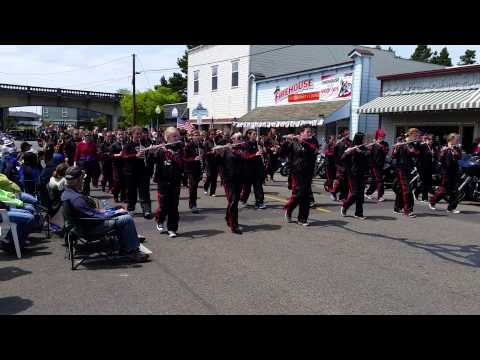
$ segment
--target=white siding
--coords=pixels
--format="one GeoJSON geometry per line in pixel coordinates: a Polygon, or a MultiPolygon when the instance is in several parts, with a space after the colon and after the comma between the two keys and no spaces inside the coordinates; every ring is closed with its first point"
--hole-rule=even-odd
{"type": "Polygon", "coordinates": [[[249,86],[249,59],[250,45],[206,45],[190,52],[188,58],[189,67],[188,70],[188,106],[190,112],[194,109],[201,103],[208,111],[208,118],[223,119],[239,118],[248,112],[249,86]],[[232,88],[231,84],[232,78],[232,66],[231,59],[239,58],[239,82],[238,87],[232,88]],[[211,67],[218,64],[218,88],[215,92],[211,90],[211,67]],[[198,94],[193,94],[193,72],[199,69],[199,90],[198,94]]]}

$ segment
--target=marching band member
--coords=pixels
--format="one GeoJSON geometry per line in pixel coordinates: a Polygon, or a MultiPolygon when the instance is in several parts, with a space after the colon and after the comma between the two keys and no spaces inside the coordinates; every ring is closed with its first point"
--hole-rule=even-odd
{"type": "Polygon", "coordinates": [[[231,230],[232,233],[238,234],[242,234],[238,222],[238,205],[242,188],[242,184],[244,164],[243,156],[241,146],[242,134],[238,132],[232,135],[231,139],[232,143],[232,146],[226,147],[219,151],[221,158],[221,165],[224,176],[224,187],[227,200],[226,218],[227,224],[231,230]]]}
{"type": "Polygon", "coordinates": [[[144,148],[141,142],[142,130],[140,127],[132,127],[132,138],[124,147],[122,153],[122,158],[124,162],[123,167],[123,173],[127,190],[127,197],[128,203],[127,210],[131,213],[134,213],[137,201],[137,192],[140,199],[140,202],[144,218],[149,219],[151,218],[150,181],[150,171],[147,163],[146,162],[144,148]]]}
{"type": "Polygon", "coordinates": [[[432,139],[431,135],[423,135],[423,142],[420,144],[419,149],[420,153],[417,162],[417,168],[420,176],[421,182],[421,186],[418,187],[415,192],[415,196],[418,200],[420,193],[422,194],[421,200],[426,203],[428,202],[428,193],[432,191],[432,184],[433,162],[435,158],[432,143],[432,139]]]}
{"type": "Polygon", "coordinates": [[[118,203],[119,202],[127,201],[125,181],[124,179],[123,170],[124,160],[122,159],[122,155],[124,144],[126,143],[123,130],[118,130],[115,139],[110,148],[111,153],[110,154],[113,159],[112,168],[112,172],[113,186],[111,190],[114,197],[114,201],[118,203]]]}
{"type": "Polygon", "coordinates": [[[102,162],[102,179],[101,181],[102,191],[105,192],[107,183],[108,183],[110,192],[113,186],[113,160],[111,152],[111,148],[114,142],[113,140],[113,136],[111,132],[107,132],[103,141],[100,147],[100,151],[102,162]]]}
{"type": "Polygon", "coordinates": [[[366,142],[366,138],[365,134],[359,132],[354,136],[353,143],[353,147],[346,149],[341,158],[345,166],[349,188],[349,192],[347,197],[343,202],[341,209],[341,215],[345,217],[350,206],[355,203],[356,207],[354,217],[358,219],[365,220],[366,218],[363,213],[363,209],[365,186],[365,176],[368,172],[369,166],[368,167],[369,151],[365,146],[366,142]]]}
{"type": "Polygon", "coordinates": [[[164,134],[166,143],[153,150],[148,160],[155,165],[154,180],[157,185],[157,190],[158,208],[155,217],[157,224],[157,230],[161,233],[168,232],[169,237],[173,238],[177,236],[179,221],[179,213],[178,209],[183,170],[183,153],[184,155],[183,142],[179,142],[180,136],[177,128],[170,127],[165,130],[164,134]]]}
{"type": "Polygon", "coordinates": [[[348,189],[346,174],[346,170],[342,158],[342,156],[345,150],[351,146],[351,142],[349,138],[350,133],[348,128],[344,128],[340,135],[342,137],[336,143],[334,147],[334,154],[336,169],[336,178],[330,193],[332,201],[337,201],[337,193],[340,192],[340,200],[346,197],[348,189]]]}
{"type": "Polygon", "coordinates": [[[435,205],[443,198],[445,198],[448,204],[447,212],[459,215],[460,211],[456,209],[458,202],[458,198],[457,194],[458,188],[458,174],[459,166],[458,162],[461,158],[462,154],[460,145],[458,143],[459,135],[455,133],[449,134],[447,139],[448,145],[442,149],[440,153],[441,173],[442,177],[440,185],[437,191],[430,201],[429,206],[430,210],[436,210],[435,205]]]}
{"type": "Polygon", "coordinates": [[[291,155],[292,194],[288,202],[285,207],[285,218],[290,224],[292,221],[292,213],[297,206],[299,207],[298,218],[298,224],[305,226],[309,225],[308,220],[310,209],[310,194],[313,192],[311,188],[318,146],[311,140],[312,136],[312,132],[310,127],[306,126],[301,128],[298,136],[288,135],[287,140],[282,146],[281,153],[287,155],[291,155]]]}
{"type": "Polygon", "coordinates": [[[268,176],[270,176],[270,180],[274,182],[274,174],[278,169],[278,155],[279,145],[278,136],[275,128],[271,128],[268,134],[264,139],[263,143],[265,147],[266,153],[266,178],[268,181],[268,176]]]}
{"type": "Polygon", "coordinates": [[[217,154],[212,150],[216,145],[219,145],[216,140],[218,140],[215,128],[208,131],[208,137],[204,144],[204,148],[205,152],[204,155],[206,166],[207,175],[206,180],[204,184],[204,194],[206,195],[210,194],[210,196],[215,197],[216,195],[217,180],[219,171],[219,163],[217,154]]]}
{"type": "Polygon", "coordinates": [[[371,173],[373,177],[374,181],[370,185],[365,194],[368,199],[372,199],[372,194],[377,190],[377,198],[378,202],[384,202],[384,190],[383,171],[385,163],[385,159],[389,152],[389,144],[384,140],[386,136],[384,129],[378,129],[375,133],[375,144],[371,146],[370,155],[370,165],[371,173]]]}
{"type": "Polygon", "coordinates": [[[394,213],[399,214],[401,213],[401,209],[403,209],[404,215],[414,219],[417,216],[413,213],[414,201],[413,195],[410,189],[410,183],[412,179],[412,172],[415,166],[414,159],[419,155],[418,144],[416,143],[418,138],[418,130],[414,128],[409,129],[404,143],[395,144],[393,148],[392,159],[396,159],[396,177],[392,186],[396,195],[394,209],[394,213]]]}
{"type": "Polygon", "coordinates": [[[335,168],[334,149],[336,141],[334,135],[330,135],[327,141],[327,145],[324,152],[326,159],[326,181],[324,187],[326,192],[330,192],[332,188],[335,177],[335,168]]]}
{"type": "Polygon", "coordinates": [[[263,182],[265,178],[265,171],[263,159],[264,154],[257,141],[257,135],[255,130],[251,129],[246,132],[246,140],[244,155],[244,171],[245,175],[242,192],[240,197],[241,207],[242,208],[246,207],[248,199],[250,195],[252,186],[253,186],[255,199],[255,205],[256,209],[265,209],[264,200],[263,182]]]}
{"type": "Polygon", "coordinates": [[[200,133],[197,129],[191,132],[192,139],[186,144],[184,151],[184,170],[188,179],[189,197],[189,207],[193,213],[199,213],[197,206],[197,193],[198,185],[202,177],[201,161],[203,154],[203,145],[201,141],[200,133]]]}

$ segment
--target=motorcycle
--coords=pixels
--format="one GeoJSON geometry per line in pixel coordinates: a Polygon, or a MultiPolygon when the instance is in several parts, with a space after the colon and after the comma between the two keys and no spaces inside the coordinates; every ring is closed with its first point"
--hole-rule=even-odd
{"type": "Polygon", "coordinates": [[[462,174],[460,180],[461,183],[458,189],[458,202],[462,201],[463,199],[472,200],[478,202],[480,201],[480,155],[465,155],[459,163],[461,170],[462,174]]]}
{"type": "Polygon", "coordinates": [[[285,177],[289,176],[290,172],[290,168],[289,163],[287,158],[280,160],[280,166],[279,170],[281,175],[285,177]]]}

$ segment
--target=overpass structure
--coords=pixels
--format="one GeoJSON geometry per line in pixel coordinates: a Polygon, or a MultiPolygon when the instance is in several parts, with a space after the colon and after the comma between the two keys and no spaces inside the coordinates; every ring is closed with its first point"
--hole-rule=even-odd
{"type": "Polygon", "coordinates": [[[118,118],[122,115],[120,105],[121,95],[116,93],[111,93],[81,90],[77,90],[57,88],[52,88],[33,86],[5,84],[0,84],[0,119],[3,127],[4,121],[8,115],[8,108],[13,107],[38,106],[65,107],[92,110],[106,115],[109,128],[116,128],[118,123],[118,118]]]}

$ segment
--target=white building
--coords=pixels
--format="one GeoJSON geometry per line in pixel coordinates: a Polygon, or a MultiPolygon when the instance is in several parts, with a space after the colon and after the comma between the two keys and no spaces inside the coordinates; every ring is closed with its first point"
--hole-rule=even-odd
{"type": "MultiPolygon", "coordinates": [[[[346,116],[339,119],[354,132],[358,130],[369,131],[378,125],[378,115],[360,115],[356,112],[358,107],[380,95],[380,81],[375,77],[410,71],[418,71],[442,68],[438,65],[422,63],[396,57],[393,52],[352,45],[202,45],[189,50],[188,89],[188,106],[191,121],[196,122],[199,118],[202,124],[216,127],[229,126],[238,122],[240,118],[258,107],[268,106],[267,96],[262,94],[270,91],[269,87],[278,82],[275,87],[284,82],[294,81],[303,77],[310,77],[315,72],[329,71],[342,67],[351,74],[352,95],[349,99],[348,111],[338,115],[346,116]]],[[[280,119],[272,118],[270,123],[280,119]]],[[[296,100],[295,105],[303,102],[296,100]]],[[[313,100],[304,103],[319,101],[313,100]]]]}
{"type": "Polygon", "coordinates": [[[408,128],[414,127],[438,137],[441,143],[445,143],[448,134],[454,132],[460,134],[464,148],[468,151],[474,140],[480,136],[480,65],[467,65],[427,71],[406,73],[379,77],[378,80],[382,81],[382,95],[358,109],[359,114],[379,114],[381,126],[387,131],[387,141],[393,142],[395,138],[405,133],[408,128]]]}

